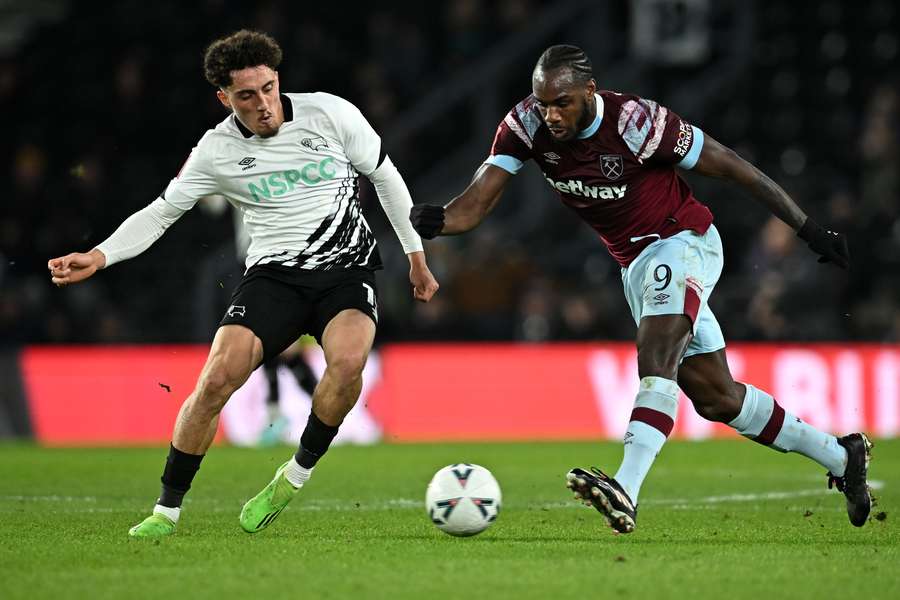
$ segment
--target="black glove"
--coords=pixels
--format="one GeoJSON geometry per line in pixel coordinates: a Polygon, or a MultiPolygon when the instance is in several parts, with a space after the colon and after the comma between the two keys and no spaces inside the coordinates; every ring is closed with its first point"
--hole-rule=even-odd
{"type": "Polygon", "coordinates": [[[421,204],[417,205],[413,205],[410,212],[410,220],[417,233],[423,238],[428,239],[432,239],[440,233],[444,225],[444,220],[445,210],[443,206],[426,204],[421,204]]]}
{"type": "Polygon", "coordinates": [[[819,263],[832,262],[844,269],[849,269],[849,250],[846,235],[827,230],[809,217],[796,235],[808,243],[809,248],[822,256],[818,259],[819,263]]]}

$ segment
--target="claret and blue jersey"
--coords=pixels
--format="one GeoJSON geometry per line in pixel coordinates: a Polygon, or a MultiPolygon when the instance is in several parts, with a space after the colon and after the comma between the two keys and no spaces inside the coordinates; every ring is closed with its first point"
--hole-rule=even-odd
{"type": "Polygon", "coordinates": [[[628,94],[600,91],[596,95],[597,114],[593,122],[572,140],[561,143],[553,138],[539,113],[535,97],[531,95],[515,106],[499,124],[487,163],[515,174],[529,158],[535,161],[564,204],[574,211],[600,235],[613,257],[625,268],[651,242],[689,229],[704,234],[713,220],[711,212],[694,197],[688,185],[677,173],[675,167],[690,169],[697,164],[704,142],[704,132],[656,102],[628,94]]]}

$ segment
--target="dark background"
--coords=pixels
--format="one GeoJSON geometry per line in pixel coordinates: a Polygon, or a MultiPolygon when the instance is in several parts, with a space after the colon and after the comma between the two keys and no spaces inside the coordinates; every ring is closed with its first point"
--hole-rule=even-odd
{"type": "MultiPolygon", "coordinates": [[[[215,38],[243,27],[266,30],[283,45],[285,59],[279,70],[283,92],[328,91],[354,101],[375,126],[418,202],[444,203],[463,190],[488,151],[496,125],[510,107],[530,92],[530,71],[543,48],[554,43],[577,43],[591,55],[599,88],[636,92],[665,104],[759,166],[788,190],[815,220],[850,235],[852,270],[820,264],[795,235],[735,186],[686,175],[699,199],[711,206],[726,247],[726,267],[711,302],[728,339],[900,341],[900,312],[897,308],[900,253],[900,203],[898,199],[898,9],[892,1],[844,2],[669,0],[610,1],[460,0],[441,2],[344,3],[124,1],[109,3],[44,1],[6,3],[0,23],[0,111],[4,117],[2,160],[5,192],[0,207],[0,344],[209,341],[237,277],[232,216],[204,200],[141,256],[112,267],[80,285],[59,290],[50,284],[45,262],[52,257],[92,248],[164,188],[201,135],[226,116],[202,72],[202,50],[215,38]]],[[[430,305],[412,303],[405,258],[368,183],[362,195],[366,216],[376,233],[387,268],[379,274],[382,321],[378,340],[550,340],[631,339],[635,329],[623,297],[618,268],[594,233],[563,208],[533,165],[518,175],[493,215],[475,233],[426,244],[430,263],[443,288],[430,305]]]]}

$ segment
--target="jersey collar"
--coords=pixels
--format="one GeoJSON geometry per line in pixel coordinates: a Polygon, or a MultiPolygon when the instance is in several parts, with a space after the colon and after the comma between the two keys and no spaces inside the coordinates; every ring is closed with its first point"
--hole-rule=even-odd
{"type": "MultiPolygon", "coordinates": [[[[285,123],[293,120],[293,110],[292,103],[289,97],[284,94],[280,94],[280,98],[284,115],[284,121],[285,123]]],[[[239,120],[234,113],[232,117],[235,124],[245,139],[246,138],[253,137],[254,133],[239,120]]]]}
{"type": "Polygon", "coordinates": [[[589,126],[581,131],[577,135],[577,139],[585,139],[593,135],[599,128],[601,124],[603,116],[604,105],[602,97],[599,94],[595,94],[596,106],[596,110],[597,110],[595,118],[589,126]]]}

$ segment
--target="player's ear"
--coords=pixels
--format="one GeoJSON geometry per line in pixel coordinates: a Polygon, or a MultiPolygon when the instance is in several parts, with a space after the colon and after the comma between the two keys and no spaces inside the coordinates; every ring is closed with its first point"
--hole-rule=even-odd
{"type": "Polygon", "coordinates": [[[596,91],[597,87],[596,82],[592,77],[587,83],[586,90],[588,97],[592,96],[596,91]]]}
{"type": "Polygon", "coordinates": [[[216,93],[217,97],[222,104],[228,109],[232,109],[230,102],[227,96],[223,90],[219,89],[216,93]]]}

